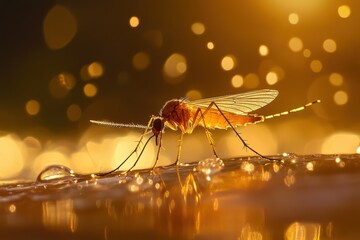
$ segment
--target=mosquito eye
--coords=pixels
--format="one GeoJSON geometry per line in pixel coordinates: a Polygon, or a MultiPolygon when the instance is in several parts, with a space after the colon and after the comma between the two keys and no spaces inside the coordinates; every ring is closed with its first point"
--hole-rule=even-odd
{"type": "Polygon", "coordinates": [[[156,118],[155,120],[154,118],[153,124],[153,128],[152,126],[153,130],[154,130],[158,132],[162,131],[162,130],[164,126],[163,122],[160,118],[156,118]]]}

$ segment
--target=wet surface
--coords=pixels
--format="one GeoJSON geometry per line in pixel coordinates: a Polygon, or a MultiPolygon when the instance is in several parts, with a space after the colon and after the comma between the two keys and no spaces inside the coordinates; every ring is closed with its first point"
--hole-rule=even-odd
{"type": "Polygon", "coordinates": [[[126,174],[117,172],[103,177],[93,175],[81,176],[62,166],[49,167],[40,174],[36,182],[13,182],[0,185],[0,230],[2,239],[120,239],[154,238],[173,239],[360,239],[360,155],[318,155],[298,156],[291,154],[282,156],[274,156],[282,162],[271,162],[257,157],[233,159],[209,159],[183,166],[171,166],[148,171],[134,171],[126,174]]]}

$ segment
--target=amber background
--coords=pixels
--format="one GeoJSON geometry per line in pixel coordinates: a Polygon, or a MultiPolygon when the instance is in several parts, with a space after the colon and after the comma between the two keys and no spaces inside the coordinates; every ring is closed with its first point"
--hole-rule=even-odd
{"type": "MultiPolygon", "coordinates": [[[[359,153],[359,90],[360,56],[358,23],[360,22],[359,3],[355,1],[225,1],[130,1],[49,1],[31,2],[21,1],[2,3],[0,49],[0,77],[2,84],[0,90],[0,159],[0,179],[34,178],[39,171],[47,165],[56,163],[70,166],[80,172],[92,172],[118,165],[120,153],[132,148],[129,144],[138,139],[140,131],[106,129],[90,126],[89,119],[95,119],[146,124],[150,115],[158,113],[164,102],[172,98],[187,97],[191,99],[231,94],[264,88],[278,89],[280,96],[271,104],[257,112],[265,114],[275,113],[297,107],[319,98],[323,102],[303,112],[270,121],[261,125],[243,128],[239,130],[253,147],[265,154],[276,154],[284,152],[295,152],[300,154],[323,153],[359,153]],[[220,64],[225,56],[230,56],[235,65],[229,70],[220,64]],[[243,80],[243,85],[235,88],[231,79],[236,75],[243,80]],[[258,50],[262,44],[268,48],[268,55],[261,55],[258,50]],[[131,26],[130,19],[135,16],[139,21],[138,26],[131,26]],[[269,71],[277,74],[275,80],[267,78],[269,71]],[[343,10],[344,5],[352,12],[347,17],[343,10]],[[206,46],[209,42],[215,46],[212,50],[206,46]],[[166,65],[170,57],[175,65],[166,65]],[[170,77],[168,71],[179,76],[170,77]],[[191,26],[200,27],[197,31],[191,26]]],[[[206,140],[202,131],[197,131],[184,142],[183,161],[195,161],[211,155],[210,147],[203,145],[206,140]]],[[[215,131],[214,137],[221,155],[227,157],[250,154],[242,150],[240,144],[231,132],[215,131]]],[[[168,130],[165,139],[164,163],[173,161],[178,137],[168,130]]],[[[154,151],[144,157],[153,159],[154,151]]]]}

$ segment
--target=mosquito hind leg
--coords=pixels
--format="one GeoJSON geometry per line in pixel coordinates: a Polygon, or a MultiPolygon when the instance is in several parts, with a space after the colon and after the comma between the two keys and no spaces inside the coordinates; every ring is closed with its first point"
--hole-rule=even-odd
{"type": "Polygon", "coordinates": [[[222,117],[223,117],[230,127],[235,133],[236,135],[242,143],[243,144],[245,148],[250,149],[252,152],[265,159],[272,160],[270,161],[277,160],[265,156],[260,153],[251,147],[246,142],[241,136],[239,133],[231,123],[219,107],[215,102],[211,102],[208,107],[207,110],[212,108],[212,106],[215,106],[220,113],[222,117]]]}

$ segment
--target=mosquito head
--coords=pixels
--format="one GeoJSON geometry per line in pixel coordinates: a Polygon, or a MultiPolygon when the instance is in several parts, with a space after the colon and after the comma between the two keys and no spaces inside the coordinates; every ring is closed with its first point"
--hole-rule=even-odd
{"type": "Polygon", "coordinates": [[[156,145],[158,145],[158,136],[162,131],[164,129],[164,125],[163,118],[159,117],[158,117],[154,118],[154,119],[152,123],[152,131],[154,135],[156,138],[156,145]]]}

